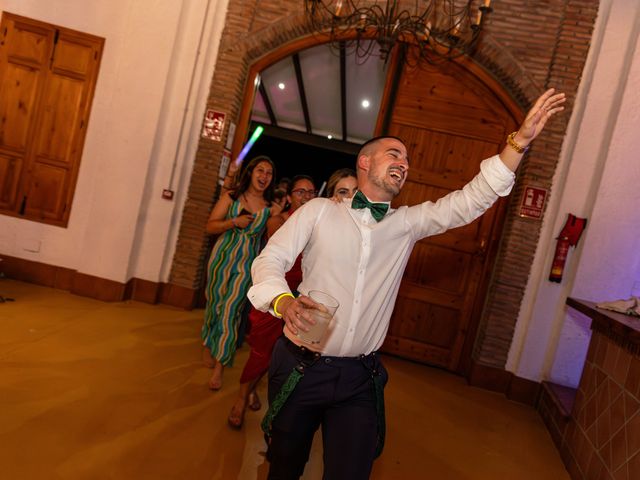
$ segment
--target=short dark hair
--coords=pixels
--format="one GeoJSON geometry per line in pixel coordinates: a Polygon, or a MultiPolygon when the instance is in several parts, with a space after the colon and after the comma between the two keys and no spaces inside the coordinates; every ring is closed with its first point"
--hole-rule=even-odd
{"type": "Polygon", "coordinates": [[[288,192],[284,189],[280,188],[276,188],[274,191],[274,200],[277,201],[281,200],[282,198],[286,197],[287,193],[288,192]]]}
{"type": "Polygon", "coordinates": [[[302,175],[297,175],[293,177],[293,178],[289,184],[287,190],[287,194],[291,195],[295,185],[298,181],[304,180],[308,180],[309,181],[313,184],[315,189],[315,183],[312,177],[308,175],[300,174],[302,175]]]}
{"type": "Polygon", "coordinates": [[[389,138],[397,140],[403,144],[404,145],[405,145],[404,141],[400,138],[396,136],[388,135],[383,135],[381,136],[377,136],[370,139],[363,144],[362,144],[358,153],[358,157],[362,154],[364,153],[365,149],[380,141],[381,140],[389,138]]]}

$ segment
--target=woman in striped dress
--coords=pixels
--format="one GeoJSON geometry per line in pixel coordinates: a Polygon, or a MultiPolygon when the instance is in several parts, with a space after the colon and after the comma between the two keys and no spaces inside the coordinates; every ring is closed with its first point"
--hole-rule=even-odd
{"type": "MultiPolygon", "coordinates": [[[[255,411],[260,410],[261,403],[256,391],[257,384],[268,369],[271,354],[276,340],[282,335],[283,323],[281,319],[275,317],[268,312],[261,312],[252,307],[249,314],[250,332],[247,341],[251,348],[248,358],[240,378],[240,386],[237,398],[228,417],[228,424],[235,429],[241,429],[246,408],[255,411]]],[[[287,198],[289,209],[271,217],[267,223],[267,236],[271,237],[297,209],[316,196],[315,186],[312,178],[306,175],[299,175],[294,177],[288,189],[287,198]]],[[[299,255],[294,264],[285,276],[290,289],[294,293],[302,279],[301,255],[299,255]]]]}
{"type": "Polygon", "coordinates": [[[269,215],[280,212],[272,212],[274,165],[268,157],[261,156],[252,159],[242,173],[236,190],[229,193],[223,193],[211,212],[206,228],[207,233],[220,234],[212,250],[208,266],[208,279],[206,291],[207,304],[201,335],[205,349],[204,354],[204,361],[207,366],[214,369],[209,384],[210,389],[217,390],[221,387],[224,366],[231,365],[235,354],[239,323],[251,280],[250,270],[252,262],[259,252],[262,238],[269,215]]]}

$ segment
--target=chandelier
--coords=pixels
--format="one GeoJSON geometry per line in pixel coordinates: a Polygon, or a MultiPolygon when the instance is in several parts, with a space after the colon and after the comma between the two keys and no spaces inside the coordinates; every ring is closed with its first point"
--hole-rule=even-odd
{"type": "Polygon", "coordinates": [[[364,60],[373,55],[378,55],[386,62],[394,46],[400,42],[416,46],[417,55],[431,63],[456,57],[470,53],[476,44],[480,34],[484,16],[492,11],[489,0],[321,0],[305,0],[305,10],[306,16],[314,33],[328,35],[332,44],[340,44],[342,48],[349,47],[349,52],[364,60]]]}

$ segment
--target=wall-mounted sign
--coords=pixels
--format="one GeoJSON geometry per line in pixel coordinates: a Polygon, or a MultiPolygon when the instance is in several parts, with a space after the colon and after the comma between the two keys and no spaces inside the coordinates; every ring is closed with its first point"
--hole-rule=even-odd
{"type": "Polygon", "coordinates": [[[543,212],[547,194],[547,190],[543,188],[530,186],[525,186],[519,213],[521,217],[525,217],[539,219],[542,217],[542,212],[543,212]]]}
{"type": "Polygon", "coordinates": [[[236,124],[232,122],[230,122],[227,140],[225,147],[227,150],[231,151],[235,133],[236,128],[236,124]]]}
{"type": "Polygon", "coordinates": [[[219,177],[218,184],[223,185],[225,176],[228,170],[230,163],[231,155],[231,151],[225,148],[222,155],[218,173],[219,177]]]}
{"type": "Polygon", "coordinates": [[[224,128],[226,113],[215,111],[211,109],[207,109],[204,121],[202,133],[202,137],[215,141],[219,141],[221,140],[224,128]]]}

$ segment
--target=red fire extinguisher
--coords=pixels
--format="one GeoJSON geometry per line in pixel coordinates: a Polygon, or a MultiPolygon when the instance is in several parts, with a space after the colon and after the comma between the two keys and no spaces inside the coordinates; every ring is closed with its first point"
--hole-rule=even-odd
{"type": "Polygon", "coordinates": [[[582,233],[586,226],[587,219],[583,218],[579,218],[571,214],[569,214],[566,222],[557,239],[557,244],[549,276],[549,280],[557,283],[561,282],[565,264],[570,246],[575,246],[579,240],[582,233]]]}

